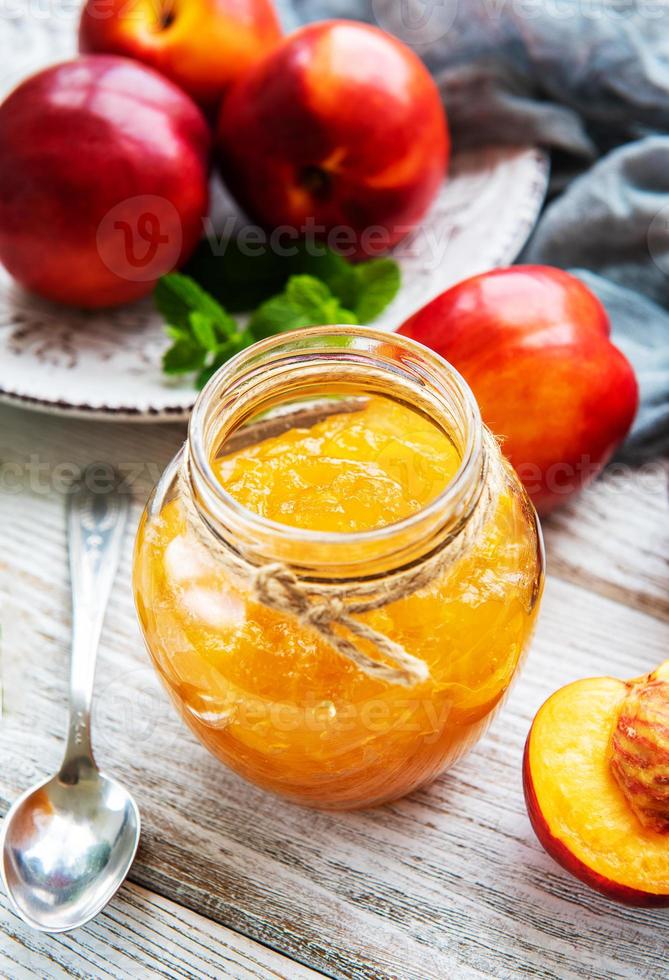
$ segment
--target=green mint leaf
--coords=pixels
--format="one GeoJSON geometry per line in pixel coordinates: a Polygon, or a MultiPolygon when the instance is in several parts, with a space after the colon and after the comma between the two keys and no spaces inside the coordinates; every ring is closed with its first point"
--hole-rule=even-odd
{"type": "Polygon", "coordinates": [[[206,351],[191,338],[176,340],[174,344],[164,353],[162,361],[163,371],[168,374],[182,374],[201,369],[205,361],[206,351]]]}
{"type": "Polygon", "coordinates": [[[217,338],[219,342],[225,341],[229,339],[233,339],[238,333],[238,326],[236,320],[230,315],[226,311],[222,310],[222,316],[212,320],[212,324],[217,338]]]}
{"type": "Polygon", "coordinates": [[[172,330],[190,332],[188,319],[191,307],[172,287],[169,276],[165,276],[158,281],[153,293],[154,303],[158,311],[172,330]]]}
{"type": "Polygon", "coordinates": [[[359,293],[353,308],[358,318],[360,323],[368,323],[377,318],[396,296],[401,284],[401,274],[399,266],[395,260],[388,258],[382,258],[355,266],[355,270],[359,284],[359,293]]]}
{"type": "Polygon", "coordinates": [[[263,302],[252,315],[249,322],[249,329],[256,341],[273,335],[305,326],[313,325],[311,317],[287,298],[284,293],[263,302]]]}
{"type": "Polygon", "coordinates": [[[154,293],[154,298],[157,308],[168,324],[184,329],[190,329],[190,313],[196,311],[208,317],[215,323],[222,325],[225,330],[229,325],[231,318],[216,300],[189,276],[179,273],[172,273],[161,278],[157,284],[154,293]]]}
{"type": "Polygon", "coordinates": [[[355,314],[342,306],[336,296],[332,294],[326,284],[312,276],[302,275],[291,277],[284,292],[268,300],[259,307],[251,317],[248,329],[257,340],[274,334],[308,326],[342,323],[348,324],[357,322],[355,314]]]}
{"type": "Polygon", "coordinates": [[[361,322],[356,314],[352,311],[340,305],[339,301],[335,299],[324,308],[324,314],[319,322],[324,325],[328,324],[333,325],[357,325],[361,322]]]}
{"type": "Polygon", "coordinates": [[[215,357],[218,361],[220,365],[239,352],[249,346],[254,342],[254,338],[249,329],[238,332],[227,341],[219,345],[215,353],[215,357]]]}
{"type": "Polygon", "coordinates": [[[286,299],[310,321],[306,325],[335,324],[356,324],[358,320],[354,312],[344,307],[324,282],[311,276],[302,275],[292,277],[288,282],[285,293],[286,299]]]}
{"type": "Polygon", "coordinates": [[[293,257],[279,256],[272,252],[268,243],[259,247],[245,246],[243,241],[230,240],[219,242],[204,239],[199,245],[185,268],[185,272],[198,282],[230,312],[245,312],[253,309],[260,303],[281,291],[290,275],[301,270],[293,267],[293,257]]]}
{"type": "Polygon", "coordinates": [[[341,266],[336,268],[332,267],[328,270],[328,274],[323,278],[332,293],[345,308],[354,309],[357,303],[360,291],[360,284],[355,265],[351,265],[342,259],[341,266]]]}
{"type": "Polygon", "coordinates": [[[190,330],[168,324],[165,324],[165,332],[169,337],[175,341],[184,340],[192,340],[191,332],[190,330]]]}
{"type": "Polygon", "coordinates": [[[298,275],[290,278],[285,289],[285,295],[287,300],[306,313],[318,313],[328,301],[332,299],[332,294],[326,283],[311,275],[298,275]]]}
{"type": "Polygon", "coordinates": [[[157,307],[167,321],[165,329],[167,334],[174,342],[163,356],[163,371],[168,374],[183,374],[208,369],[212,353],[219,357],[226,344],[231,344],[235,352],[250,342],[249,334],[242,340],[235,321],[202,287],[187,276],[178,273],[174,273],[162,278],[157,284],[154,296],[157,307]]]}
{"type": "Polygon", "coordinates": [[[190,313],[189,320],[194,340],[203,348],[208,351],[212,351],[216,349],[218,342],[217,332],[213,322],[210,317],[196,310],[190,313]]]}
{"type": "Polygon", "coordinates": [[[351,306],[350,301],[355,295],[355,286],[356,282],[355,267],[343,257],[324,246],[311,244],[311,249],[318,248],[318,252],[307,251],[306,247],[302,246],[303,250],[300,260],[300,268],[295,270],[295,274],[302,274],[312,276],[323,281],[344,306],[351,306]]]}

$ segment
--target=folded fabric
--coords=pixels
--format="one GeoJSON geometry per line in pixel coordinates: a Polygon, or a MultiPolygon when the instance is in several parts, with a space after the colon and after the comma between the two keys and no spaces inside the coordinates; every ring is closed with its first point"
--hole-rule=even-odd
{"type": "Polygon", "coordinates": [[[576,271],[603,300],[612,319],[615,339],[631,360],[640,380],[642,399],[639,416],[623,453],[638,460],[669,451],[669,92],[669,12],[664,0],[279,0],[286,27],[326,17],[348,17],[372,22],[404,39],[427,62],[442,92],[455,144],[464,146],[488,143],[541,144],[554,151],[551,199],[521,260],[552,264],[576,271]]]}

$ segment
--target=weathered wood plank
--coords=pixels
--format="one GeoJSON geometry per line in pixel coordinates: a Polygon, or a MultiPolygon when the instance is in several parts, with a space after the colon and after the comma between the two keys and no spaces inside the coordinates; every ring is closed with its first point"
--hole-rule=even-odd
{"type": "Polygon", "coordinates": [[[552,573],[669,620],[669,466],[666,461],[656,461],[636,470],[623,466],[612,467],[604,476],[571,503],[543,522],[552,573]]]}
{"type": "Polygon", "coordinates": [[[245,937],[133,884],[126,884],[107,910],[86,926],[67,935],[47,936],[28,929],[9,908],[6,896],[0,892],[0,931],[4,935],[0,951],[0,975],[16,980],[38,977],[60,980],[68,978],[113,978],[119,980],[134,978],[184,978],[188,980],[219,980],[223,977],[239,980],[307,980],[318,975],[245,937]]]}
{"type": "MultiPolygon", "coordinates": [[[[533,712],[559,684],[593,673],[639,674],[667,656],[669,626],[663,619],[618,602],[619,593],[603,586],[636,580],[632,541],[618,549],[613,580],[598,562],[597,537],[592,525],[576,563],[558,565],[559,575],[573,574],[573,581],[555,578],[549,582],[537,638],[522,677],[490,734],[467,760],[427,789],[390,806],[355,814],[325,814],[294,807],[244,784],[209,757],[179,723],[147,664],[135,623],[129,586],[130,540],[111,602],[101,653],[95,733],[99,761],[130,785],[142,808],[146,833],[134,872],[134,880],[324,972],[354,978],[387,976],[419,980],[449,976],[656,977],[666,976],[666,923],[661,913],[617,908],[572,880],[550,861],[533,837],[522,801],[520,766],[523,744],[533,712]],[[596,593],[585,590],[578,578],[594,569],[596,593]]],[[[65,694],[69,617],[62,500],[34,489],[0,495],[0,524],[2,531],[5,716],[0,734],[0,805],[57,765],[65,721],[65,694]]],[[[104,426],[25,417],[10,410],[1,410],[0,458],[17,460],[33,451],[51,467],[61,460],[155,461],[160,468],[181,440],[181,430],[104,426]]],[[[634,496],[623,507],[628,524],[652,520],[644,503],[640,519],[634,496]]],[[[642,583],[642,595],[659,594],[662,579],[655,574],[642,583]]],[[[558,527],[549,532],[551,552],[559,551],[558,527]]],[[[595,490],[588,513],[599,513],[595,490]]],[[[563,532],[576,538],[576,523],[563,532]]]]}

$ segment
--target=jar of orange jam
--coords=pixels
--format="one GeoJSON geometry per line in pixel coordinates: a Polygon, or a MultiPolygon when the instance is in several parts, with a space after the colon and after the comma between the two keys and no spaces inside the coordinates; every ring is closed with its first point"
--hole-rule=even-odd
{"type": "Polygon", "coordinates": [[[211,752],[243,777],[300,803],[323,808],[358,808],[394,799],[435,778],[478,740],[508,690],[530,637],[543,586],[543,554],[538,521],[526,494],[482,422],[472,394],[458,373],[437,355],[407,338],[359,327],[323,327],[276,336],[243,351],[216,374],[197,399],[184,448],[167,469],[147,506],[136,540],[134,586],[139,619],[154,666],[186,723],[211,752]]]}

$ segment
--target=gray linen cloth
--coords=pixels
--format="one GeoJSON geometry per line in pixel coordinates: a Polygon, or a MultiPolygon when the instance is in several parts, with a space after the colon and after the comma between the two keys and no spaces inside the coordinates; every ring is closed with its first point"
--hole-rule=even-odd
{"type": "Polygon", "coordinates": [[[641,386],[641,408],[622,455],[636,461],[669,452],[669,0],[278,0],[285,27],[332,16],[367,20],[399,36],[425,60],[442,91],[455,143],[460,146],[495,143],[543,145],[554,152],[550,199],[520,261],[551,264],[569,269],[584,280],[604,302],[612,321],[614,339],[633,363],[641,386]]]}

